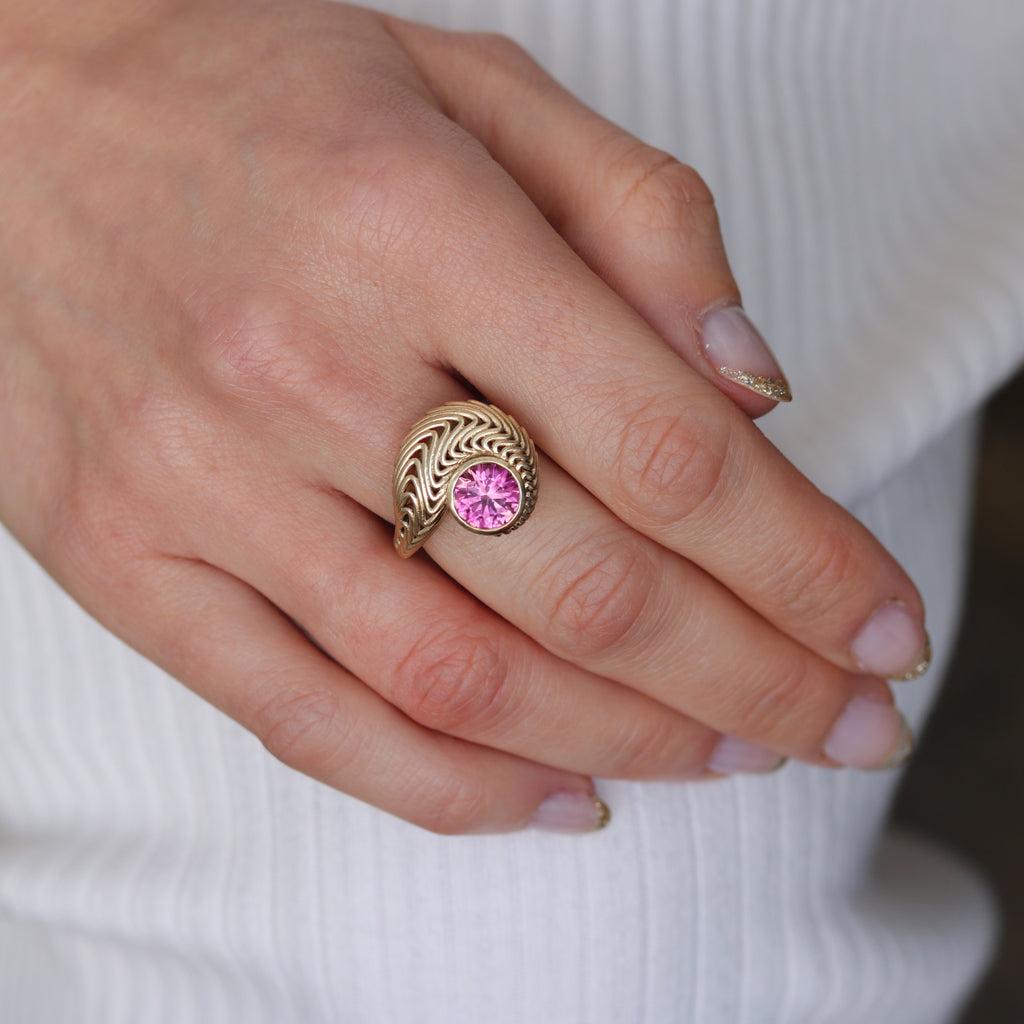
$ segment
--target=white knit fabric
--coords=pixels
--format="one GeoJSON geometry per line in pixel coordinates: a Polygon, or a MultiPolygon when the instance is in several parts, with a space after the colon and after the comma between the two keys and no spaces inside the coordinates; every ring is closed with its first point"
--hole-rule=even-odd
{"type": "MultiPolygon", "coordinates": [[[[994,914],[982,888],[964,868],[918,839],[882,835],[894,776],[788,766],[776,775],[697,785],[601,783],[615,820],[601,835],[443,838],[424,833],[298,775],[270,759],[254,739],[105,632],[70,601],[5,533],[0,536],[0,1024],[861,1024],[938,1024],[951,1020],[988,954],[994,914]]],[[[1024,4],[1011,0],[449,0],[409,0],[390,9],[444,26],[500,29],[519,38],[570,87],[611,117],[698,167],[716,192],[733,265],[750,311],[779,352],[797,400],[770,417],[769,434],[823,487],[853,508],[906,565],[925,595],[937,658],[930,677],[899,689],[901,707],[920,726],[948,658],[956,617],[973,440],[972,411],[1024,353],[1024,4]]]]}

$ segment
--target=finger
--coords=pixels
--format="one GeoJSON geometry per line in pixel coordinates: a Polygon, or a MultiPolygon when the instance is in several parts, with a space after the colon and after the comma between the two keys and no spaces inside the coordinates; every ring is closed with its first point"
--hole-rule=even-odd
{"type": "Polygon", "coordinates": [[[249,581],[301,626],[333,657],[414,720],[431,729],[568,770],[602,777],[691,780],[730,770],[763,771],[777,767],[779,756],[733,741],[718,751],[720,734],[643,695],[556,658],[478,602],[426,560],[406,564],[395,558],[389,530],[361,507],[334,492],[293,483],[282,490],[249,474],[232,489],[242,509],[261,503],[266,511],[241,538],[237,530],[209,531],[203,539],[223,565],[249,581]],[[344,536],[344,546],[323,540],[344,536]]]}
{"type": "MultiPolygon", "coordinates": [[[[469,534],[445,519],[429,541],[431,557],[480,599],[558,657],[641,692],[665,705],[749,744],[814,763],[874,767],[885,765],[905,742],[906,727],[882,681],[840,669],[773,627],[716,581],[685,560],[633,532],[553,464],[542,464],[543,497],[526,526],[507,537],[491,538],[469,534]]],[[[362,498],[384,514],[385,502],[378,496],[387,484],[378,460],[361,467],[353,486],[371,485],[362,498]]],[[[557,742],[570,744],[573,728],[587,720],[588,693],[571,693],[570,707],[579,707],[579,716],[557,742]]],[[[540,698],[550,700],[551,685],[542,681],[540,698]]],[[[401,572],[417,563],[393,561],[401,572]]],[[[509,672],[499,671],[507,696],[509,672]]],[[[539,680],[518,680],[526,688],[539,680]]],[[[587,729],[600,729],[600,718],[587,729]]],[[[495,701],[483,702],[492,713],[495,701]]]]}
{"type": "MultiPolygon", "coordinates": [[[[883,684],[833,666],[765,621],[708,574],[631,530],[552,464],[543,465],[543,498],[525,528],[504,539],[465,537],[448,522],[430,542],[432,558],[493,609],[564,660],[642,692],[666,706],[755,745],[817,763],[837,762],[863,767],[884,763],[902,737],[903,725],[883,684]],[[865,696],[877,704],[865,727],[851,730],[846,715],[865,696]],[[837,729],[846,739],[838,748],[832,740],[837,729]]],[[[433,649],[409,623],[404,634],[422,649],[412,664],[422,678],[409,680],[408,666],[379,664],[359,673],[412,713],[432,715],[428,723],[494,743],[545,761],[559,756],[546,748],[565,751],[564,765],[605,774],[636,774],[637,764],[623,763],[621,734],[608,731],[606,683],[592,679],[582,688],[576,675],[525,668],[527,653],[506,637],[500,622],[481,629],[478,616],[453,591],[400,603],[418,617],[428,608],[427,631],[437,622],[442,642],[433,649]],[[474,688],[474,660],[481,655],[496,671],[474,688]],[[443,613],[443,607],[466,608],[461,624],[443,613]],[[460,632],[480,646],[454,643],[460,632]],[[538,720],[546,722],[539,735],[530,735],[538,720]],[[588,736],[597,738],[597,765],[588,736]],[[430,689],[449,697],[430,701],[430,689]],[[438,683],[438,664],[448,675],[438,683]]],[[[301,527],[294,547],[293,532],[314,507],[308,495],[292,508],[293,486],[260,483],[258,466],[246,471],[256,491],[237,501],[240,508],[261,507],[266,522],[260,535],[213,537],[216,558],[233,549],[232,572],[250,574],[249,552],[267,553],[251,582],[311,630],[343,661],[362,656],[346,637],[345,609],[366,608],[380,648],[380,621],[405,590],[400,572],[420,572],[415,563],[372,561],[372,571],[380,575],[380,601],[372,598],[372,580],[354,595],[351,558],[339,562],[336,538],[346,536],[346,553],[360,557],[357,526],[327,509],[316,526],[301,527]]],[[[401,441],[400,413],[365,395],[344,405],[353,426],[373,424],[354,446],[342,436],[313,445],[311,468],[326,486],[336,483],[384,518],[390,511],[390,456],[401,441]],[[350,453],[339,464],[336,451],[350,453]]],[[[461,396],[444,373],[406,365],[425,404],[461,396]]],[[[656,775],[665,742],[664,723],[654,735],[645,771],[656,775]]],[[[652,735],[633,708],[621,718],[640,738],[652,735]]],[[[362,542],[363,553],[379,551],[380,534],[362,542]]],[[[245,495],[245,481],[234,480],[231,488],[245,495]]],[[[365,646],[370,630],[356,626],[365,646]]],[[[694,763],[681,757],[683,775],[694,763]]],[[[314,405],[309,420],[323,419],[314,405]]]]}
{"type": "MultiPolygon", "coordinates": [[[[571,372],[565,354],[536,337],[527,322],[503,317],[479,328],[501,349],[501,365],[455,329],[447,337],[448,358],[491,400],[527,424],[539,446],[628,525],[698,565],[778,628],[843,668],[901,678],[921,662],[926,646],[921,599],[905,572],[865,528],[814,487],[732,405],[678,363],[652,338],[647,346],[639,329],[625,350],[616,339],[630,332],[623,314],[577,281],[567,286],[563,297],[577,306],[564,320],[555,301],[547,328],[572,351],[571,372]],[[573,372],[577,386],[552,391],[551,382],[573,372]]],[[[545,286],[549,294],[560,288],[549,278],[545,286]]]]}
{"type": "Polygon", "coordinates": [[[538,507],[525,528],[506,538],[483,538],[448,524],[431,548],[431,557],[493,607],[559,657],[631,687],[722,732],[758,746],[815,764],[843,764],[861,768],[885,766],[906,743],[906,726],[883,681],[839,668],[773,627],[707,574],[632,532],[554,466],[544,464],[544,508],[538,507]],[[567,538],[566,520],[575,527],[567,538]]]}
{"type": "MultiPolygon", "coordinates": [[[[673,354],[642,319],[578,259],[496,165],[482,162],[463,137],[450,130],[416,149],[422,178],[454,177],[460,188],[433,197],[434,212],[450,231],[440,260],[428,233],[406,238],[401,263],[429,297],[419,312],[419,358],[454,371],[525,425],[541,449],[629,526],[696,563],[779,629],[841,667],[888,677],[900,677],[920,664],[926,645],[921,600],[909,578],[863,526],[814,488],[729,401],[673,354]]],[[[375,455],[375,474],[392,461],[406,429],[431,406],[425,399],[398,428],[395,408],[377,405],[355,420],[352,410],[332,404],[327,417],[333,428],[344,422],[375,455]]],[[[384,489],[349,476],[338,486],[364,504],[379,511],[384,489]]],[[[409,395],[409,368],[393,364],[385,370],[400,395],[409,395]]],[[[343,332],[347,307],[325,311],[324,320],[343,332]]],[[[329,427],[320,441],[328,454],[334,441],[329,427]]],[[[367,258],[387,262],[394,250],[389,248],[367,258]]],[[[272,352],[263,355],[261,366],[274,361],[272,352]]]]}
{"type": "Polygon", "coordinates": [[[193,561],[155,556],[138,564],[119,590],[131,597],[132,609],[107,608],[104,615],[128,642],[252,732],[284,763],[333,787],[427,829],[443,833],[503,832],[523,828],[533,820],[540,827],[582,832],[601,826],[603,813],[588,779],[443,736],[417,725],[313,647],[300,631],[258,594],[221,571],[193,561]],[[146,607],[145,628],[139,627],[135,608],[146,607]]]}
{"type": "MultiPolygon", "coordinates": [[[[613,677],[628,687],[647,688],[661,698],[663,685],[680,689],[664,693],[663,702],[721,731],[778,751],[819,760],[829,735],[864,684],[853,677],[859,669],[841,634],[828,632],[844,626],[843,616],[856,619],[858,601],[867,604],[880,589],[887,600],[889,585],[913,589],[893,561],[853,519],[822,497],[768,446],[746,418],[658,344],[653,345],[654,356],[667,360],[669,367],[642,384],[658,388],[667,377],[683,375],[677,386],[702,402],[715,400],[708,412],[750,432],[748,459],[774,465],[775,476],[754,487],[740,478],[737,496],[723,494],[718,518],[728,542],[729,515],[748,515],[755,521],[767,504],[779,502],[761,528],[774,531],[759,557],[755,542],[739,534],[734,551],[715,534],[715,516],[689,534],[682,532],[685,520],[655,523],[688,553],[695,551],[719,572],[699,572],[692,562],[635,533],[584,490],[546,465],[538,509],[525,528],[502,540],[485,539],[453,558],[444,549],[451,528],[429,541],[432,555],[460,582],[555,653],[601,675],[601,652],[592,638],[626,652],[615,664],[613,677]],[[640,636],[652,616],[659,616],[666,636],[676,635],[676,647],[661,645],[663,678],[651,679],[651,655],[625,631],[618,635],[600,626],[589,629],[593,649],[567,650],[553,632],[574,603],[585,605],[586,581],[617,576],[601,569],[602,551],[623,569],[621,594],[641,594],[645,584],[660,600],[637,606],[637,626],[631,636],[640,636]],[[812,558],[817,554],[814,533],[823,529],[826,536],[837,533],[857,557],[811,567],[805,586],[818,589],[816,604],[794,605],[796,598],[779,601],[774,619],[762,611],[772,598],[772,589],[763,585],[764,568],[785,554],[812,558]],[[546,520],[550,525],[544,540],[548,550],[568,555],[562,567],[552,561],[552,572],[528,571],[523,538],[537,532],[546,520]],[[555,603],[539,603],[539,621],[514,601],[524,594],[528,603],[546,587],[555,603]],[[488,544],[501,546],[514,557],[499,576],[493,573],[488,544]],[[705,670],[694,674],[692,689],[678,683],[678,672],[667,671],[695,659],[705,670]],[[846,672],[816,664],[802,645],[814,648],[846,672]],[[523,586],[494,593],[495,580],[522,579],[523,586]],[[733,638],[744,638],[737,658],[715,661],[729,651],[733,638]],[[622,561],[633,557],[644,571],[630,574],[622,561]],[[743,586],[763,607],[736,598],[743,586]],[[607,543],[589,548],[580,541],[587,537],[604,538],[607,543]],[[723,587],[725,570],[732,571],[733,587],[723,587]],[[559,602],[557,579],[570,597],[559,602]],[[795,549],[787,553],[784,542],[787,530],[795,549]],[[689,620],[697,615],[701,628],[695,632],[689,620]],[[700,638],[699,646],[685,647],[690,637],[700,638]],[[810,539],[809,552],[798,548],[810,539]],[[749,580],[750,565],[758,572],[749,580]]],[[[417,357],[404,361],[398,398],[391,400],[385,382],[347,395],[344,402],[335,402],[320,382],[343,377],[340,352],[326,340],[315,348],[320,358],[316,378],[303,386],[301,375],[292,371],[294,339],[280,335],[280,327],[256,328],[250,322],[243,355],[220,373],[234,394],[260,394],[260,407],[300,399],[288,422],[305,424],[304,430],[278,435],[290,463],[302,466],[307,478],[345,493],[381,517],[391,517],[391,465],[410,423],[427,408],[465,395],[444,372],[423,364],[417,357]]],[[[633,425],[628,390],[636,387],[637,370],[620,356],[621,380],[610,377],[595,393],[609,403],[603,411],[609,425],[623,415],[616,398],[624,398],[627,425],[633,425]]],[[[857,750],[829,754],[836,760],[863,765],[877,759],[881,748],[888,748],[901,725],[891,712],[857,750]]],[[[604,286],[598,286],[592,299],[622,326],[633,328],[639,345],[649,330],[623,314],[619,301],[609,307],[604,286]]],[[[494,321],[493,310],[478,311],[482,337],[500,340],[515,316],[494,321]]],[[[581,439],[583,468],[573,474],[578,478],[588,470],[586,460],[601,456],[605,438],[594,422],[595,442],[588,447],[581,439]]],[[[639,475],[653,503],[665,500],[661,481],[639,475]]],[[[377,371],[366,378],[386,382],[396,371],[384,358],[377,371]]],[[[514,333],[508,333],[503,360],[516,361],[514,333]]],[[[622,480],[622,468],[608,463],[605,472],[614,483],[622,480]]],[[[651,531],[649,509],[631,516],[651,531]]],[[[679,502],[688,496],[667,486],[668,498],[679,502]]],[[[302,320],[289,314],[274,320],[291,325],[302,320]]],[[[595,410],[582,408],[573,430],[595,410]]],[[[576,397],[565,387],[557,389],[567,403],[576,397]]],[[[608,491],[604,480],[594,479],[594,492],[608,491]]],[[[604,620],[617,608],[610,593],[604,620]]],[[[708,435],[701,422],[694,446],[708,435]]],[[[529,381],[534,370],[521,364],[522,376],[529,381]]],[[[554,276],[546,283],[549,293],[560,285],[554,276]]],[[[879,701],[892,704],[887,692],[878,689],[879,701]]],[[[451,308],[458,312],[460,299],[452,294],[451,308]]],[[[600,322],[592,327],[593,337],[600,337],[600,322]]],[[[635,466],[638,456],[634,450],[626,453],[635,466]]],[[[576,375],[585,377],[591,368],[582,366],[576,375]]],[[[690,515],[708,515],[698,505],[690,515]]],[[[256,494],[253,507],[265,506],[256,494]]],[[[324,537],[339,536],[325,527],[324,537]]],[[[495,389],[508,386],[495,378],[495,389]]],[[[553,448],[559,439],[551,432],[553,448]]]]}
{"type": "Polygon", "coordinates": [[[751,416],[758,417],[791,397],[787,380],[765,341],[741,308],[739,290],[729,266],[712,195],[696,171],[637,139],[592,111],[559,85],[517,45],[499,36],[446,33],[395,21],[395,31],[448,114],[482,142],[588,265],[636,310],[691,365],[751,416]]]}

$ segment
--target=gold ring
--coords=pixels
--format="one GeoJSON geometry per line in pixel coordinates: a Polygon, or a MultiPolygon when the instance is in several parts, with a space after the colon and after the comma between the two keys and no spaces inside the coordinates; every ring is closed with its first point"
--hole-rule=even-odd
{"type": "Polygon", "coordinates": [[[535,507],[538,485],[536,451],[531,439],[517,421],[494,406],[473,400],[447,403],[430,411],[408,432],[397,458],[393,478],[395,517],[394,545],[399,555],[409,558],[423,543],[449,509],[461,526],[476,533],[496,535],[509,533],[524,523],[535,507]]]}

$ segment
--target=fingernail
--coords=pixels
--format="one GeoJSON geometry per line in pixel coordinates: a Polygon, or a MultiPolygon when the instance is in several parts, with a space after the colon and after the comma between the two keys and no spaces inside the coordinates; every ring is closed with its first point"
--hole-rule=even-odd
{"type": "Polygon", "coordinates": [[[529,823],[531,827],[546,831],[577,834],[598,831],[607,826],[610,821],[611,815],[609,808],[595,795],[579,791],[562,791],[550,795],[538,807],[529,823]]]}
{"type": "Polygon", "coordinates": [[[789,385],[779,365],[762,336],[740,306],[732,306],[713,310],[705,318],[701,327],[703,351],[718,375],[777,402],[790,402],[792,397],[789,385]]]}
{"type": "Polygon", "coordinates": [[[862,670],[886,678],[903,681],[915,679],[924,673],[930,665],[931,652],[929,639],[919,619],[901,601],[889,601],[877,608],[860,630],[850,646],[850,653],[862,670]]]}
{"type": "Polygon", "coordinates": [[[918,678],[924,674],[930,666],[932,658],[932,650],[930,638],[925,631],[925,640],[923,650],[919,658],[913,666],[907,671],[901,675],[897,675],[890,677],[895,681],[911,681],[918,678]]]}
{"type": "Polygon", "coordinates": [[[893,770],[902,767],[909,759],[913,752],[915,745],[914,734],[905,718],[901,715],[901,733],[899,741],[886,760],[881,764],[877,766],[875,770],[893,770]]]}
{"type": "Polygon", "coordinates": [[[762,774],[774,771],[785,763],[786,758],[763,747],[752,744],[732,736],[723,736],[714,749],[707,763],[707,768],[711,771],[725,775],[738,774],[762,774]]]}
{"type": "Polygon", "coordinates": [[[823,748],[825,753],[837,763],[861,769],[891,769],[899,767],[907,760],[913,748],[913,736],[905,719],[895,707],[866,696],[858,696],[851,700],[834,726],[823,748]]]}

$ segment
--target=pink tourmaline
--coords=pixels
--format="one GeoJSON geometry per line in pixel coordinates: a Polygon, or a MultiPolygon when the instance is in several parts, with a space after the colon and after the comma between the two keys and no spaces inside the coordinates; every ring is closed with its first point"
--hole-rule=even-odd
{"type": "Polygon", "coordinates": [[[457,479],[453,488],[453,505],[456,515],[469,526],[481,530],[497,530],[507,525],[514,517],[520,505],[521,495],[517,480],[511,472],[499,464],[487,462],[471,465],[457,479]]]}

